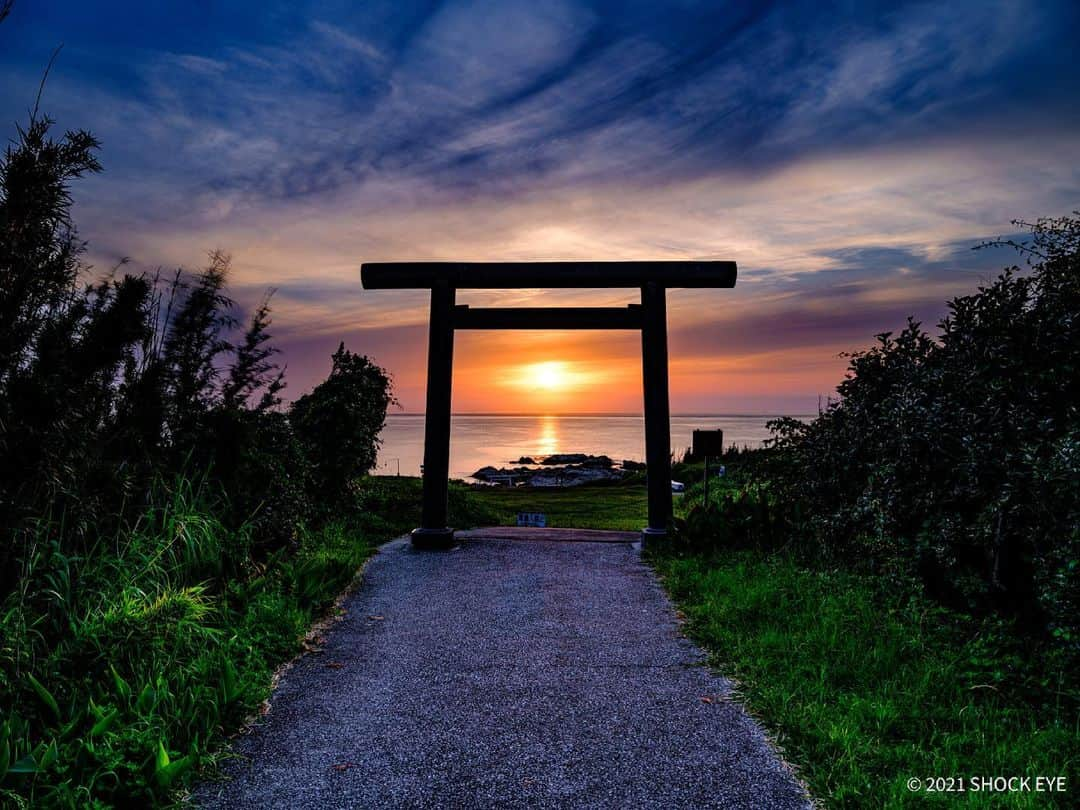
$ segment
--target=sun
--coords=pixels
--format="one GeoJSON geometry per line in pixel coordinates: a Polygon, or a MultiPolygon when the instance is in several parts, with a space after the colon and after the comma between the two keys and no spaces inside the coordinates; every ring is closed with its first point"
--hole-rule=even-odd
{"type": "Polygon", "coordinates": [[[544,396],[545,400],[556,394],[560,397],[580,391],[599,381],[599,376],[594,372],[584,369],[577,362],[558,360],[548,360],[517,365],[509,368],[502,379],[502,383],[537,397],[544,396]]]}
{"type": "Polygon", "coordinates": [[[529,368],[529,374],[535,387],[542,390],[552,391],[566,388],[569,380],[566,364],[558,361],[550,361],[533,364],[529,368]]]}

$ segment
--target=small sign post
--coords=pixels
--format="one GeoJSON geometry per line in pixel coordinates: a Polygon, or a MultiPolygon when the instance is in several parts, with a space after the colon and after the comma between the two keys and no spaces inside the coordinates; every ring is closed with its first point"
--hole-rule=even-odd
{"type": "Polygon", "coordinates": [[[517,515],[517,527],[529,527],[546,528],[546,517],[545,513],[539,512],[519,512],[517,515]]]}
{"type": "Polygon", "coordinates": [[[704,457],[704,506],[708,508],[709,470],[709,457],[719,457],[723,455],[723,431],[719,429],[709,430],[701,430],[695,429],[692,434],[693,440],[692,453],[694,457],[704,457]]]}

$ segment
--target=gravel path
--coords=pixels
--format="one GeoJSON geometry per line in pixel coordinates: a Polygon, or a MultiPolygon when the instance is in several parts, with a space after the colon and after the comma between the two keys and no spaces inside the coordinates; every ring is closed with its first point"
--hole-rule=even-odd
{"type": "Polygon", "coordinates": [[[758,727],[730,697],[730,684],[702,667],[703,655],[680,635],[667,597],[630,543],[502,540],[486,534],[465,541],[460,549],[446,553],[416,552],[403,539],[389,544],[369,563],[362,586],[345,604],[346,615],[327,632],[322,652],[302,657],[282,678],[267,717],[234,747],[241,756],[225,769],[230,780],[202,784],[192,798],[205,807],[235,808],[442,807],[658,807],[789,808],[810,806],[804,792],[770,749],[758,727]]]}

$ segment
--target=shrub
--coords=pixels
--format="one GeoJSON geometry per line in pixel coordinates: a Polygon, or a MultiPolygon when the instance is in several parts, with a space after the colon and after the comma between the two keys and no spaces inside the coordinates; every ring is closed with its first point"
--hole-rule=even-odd
{"type": "Polygon", "coordinates": [[[290,411],[290,419],[312,462],[315,486],[321,490],[322,496],[338,501],[347,493],[351,482],[375,467],[380,432],[384,424],[387,408],[393,401],[389,378],[385,370],[375,364],[368,357],[351,353],[341,344],[332,357],[332,368],[329,378],[295,401],[290,411]]]}
{"type": "Polygon", "coordinates": [[[48,118],[34,118],[0,160],[0,453],[0,524],[6,536],[0,547],[0,595],[15,586],[15,574],[41,519],[56,520],[57,539],[65,553],[84,553],[98,536],[123,529],[126,510],[138,515],[156,481],[183,473],[216,481],[226,494],[221,515],[231,528],[247,525],[261,553],[297,545],[299,525],[312,516],[310,499],[325,499],[311,484],[314,469],[322,486],[333,481],[335,497],[354,476],[373,467],[377,435],[391,399],[387,375],[370,361],[341,349],[334,355],[334,374],[297,409],[304,430],[302,443],[279,405],[284,379],[271,344],[269,296],[261,302],[236,345],[230,340],[238,320],[226,287],[230,265],[228,254],[213,251],[205,268],[192,276],[178,271],[171,279],[115,273],[89,286],[80,281],[92,270],[82,262],[83,246],[70,219],[70,181],[99,169],[95,139],[78,131],[52,141],[48,118]]]}
{"type": "Polygon", "coordinates": [[[882,569],[895,563],[919,576],[930,594],[952,607],[978,613],[997,612],[1015,619],[1024,632],[1037,635],[1051,633],[1070,645],[1080,641],[1077,605],[1080,559],[1080,451],[1080,317],[1080,217],[1076,216],[1035,222],[1031,242],[1015,245],[1028,257],[1029,273],[1012,267],[974,294],[953,299],[936,340],[913,321],[898,335],[882,334],[872,349],[854,354],[837,398],[809,425],[785,419],[773,423],[775,451],[768,473],[780,489],[780,498],[799,504],[802,512],[794,529],[807,541],[835,557],[850,556],[882,569]]]}

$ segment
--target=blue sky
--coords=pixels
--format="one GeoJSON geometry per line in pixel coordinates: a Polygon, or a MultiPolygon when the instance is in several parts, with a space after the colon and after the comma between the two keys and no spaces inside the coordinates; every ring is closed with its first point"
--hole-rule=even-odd
{"type": "MultiPolygon", "coordinates": [[[[733,258],[740,263],[740,284],[733,293],[671,294],[673,406],[676,410],[801,410],[832,390],[843,369],[836,353],[867,344],[875,332],[899,327],[908,313],[933,323],[948,296],[968,291],[1012,257],[968,248],[1010,229],[1009,219],[1060,214],[1080,206],[1080,64],[1072,43],[1080,18],[1076,2],[827,3],[343,2],[18,2],[0,31],[0,108],[10,132],[24,118],[53,48],[63,43],[42,104],[63,128],[89,128],[102,139],[105,173],[77,188],[77,220],[98,268],[127,255],[138,268],[196,266],[212,247],[232,251],[237,295],[247,303],[274,286],[279,339],[286,351],[294,396],[325,373],[328,353],[340,338],[391,367],[407,409],[422,408],[424,296],[359,290],[359,262],[381,259],[733,258]]],[[[457,408],[482,411],[517,358],[568,360],[599,381],[576,395],[573,410],[632,410],[635,406],[636,347],[625,337],[513,334],[492,342],[462,340],[457,408]]],[[[612,294],[535,293],[473,295],[476,301],[606,302],[612,294]]]]}

